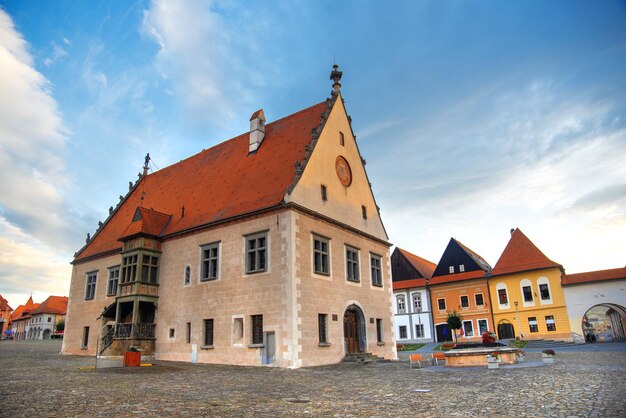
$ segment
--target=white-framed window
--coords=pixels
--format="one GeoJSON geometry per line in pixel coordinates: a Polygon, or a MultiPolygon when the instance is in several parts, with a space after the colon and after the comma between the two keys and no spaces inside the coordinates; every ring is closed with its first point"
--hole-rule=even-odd
{"type": "Polygon", "coordinates": [[[552,299],[552,295],[549,280],[544,276],[537,279],[537,283],[539,291],[539,300],[542,305],[547,304],[551,304],[553,303],[552,299]]]}
{"type": "Polygon", "coordinates": [[[546,327],[548,332],[552,332],[556,331],[556,327],[555,320],[553,315],[547,315],[549,316],[545,316],[546,323],[546,327]]]}
{"type": "Polygon", "coordinates": [[[191,267],[188,265],[186,265],[184,271],[184,286],[186,287],[190,286],[191,282],[191,267]]]}
{"type": "Polygon", "coordinates": [[[454,271],[454,266],[449,266],[449,273],[452,274],[453,274],[455,270],[454,271]]]}
{"type": "Polygon", "coordinates": [[[313,236],[313,269],[314,273],[324,275],[330,275],[330,268],[329,257],[330,255],[329,240],[318,236],[313,236]]]}
{"type": "Polygon", "coordinates": [[[475,305],[478,306],[483,306],[484,304],[484,298],[482,293],[479,293],[474,295],[475,297],[475,305]]]}
{"type": "Polygon", "coordinates": [[[86,283],[85,296],[85,300],[91,300],[95,298],[98,271],[93,271],[95,272],[91,272],[87,273],[86,283]]]}
{"type": "Polygon", "coordinates": [[[498,304],[500,309],[508,309],[509,307],[508,289],[506,284],[502,282],[501,282],[496,285],[496,289],[498,304]]]}
{"type": "Polygon", "coordinates": [[[420,291],[412,294],[413,304],[413,311],[416,312],[422,312],[422,300],[420,291]]]}
{"type": "Polygon", "coordinates": [[[520,288],[522,296],[522,302],[524,307],[534,306],[535,304],[532,286],[532,282],[528,279],[524,279],[520,281],[520,288]]]}
{"type": "Polygon", "coordinates": [[[407,313],[406,312],[406,303],[405,296],[403,295],[398,295],[396,296],[397,302],[397,310],[399,314],[407,313]]]}
{"type": "Polygon", "coordinates": [[[360,282],[359,267],[359,257],[358,250],[352,247],[346,246],[346,259],[347,277],[346,275],[348,281],[356,282],[360,282]]]}
{"type": "Polygon", "coordinates": [[[459,272],[463,272],[465,271],[465,267],[464,264],[460,264],[462,265],[459,265],[459,272]]]}
{"type": "Polygon", "coordinates": [[[471,337],[474,335],[473,326],[473,322],[470,320],[465,320],[467,321],[462,321],[462,325],[465,337],[471,337]]]}
{"type": "Polygon", "coordinates": [[[115,296],[117,293],[120,271],[120,266],[109,267],[108,271],[107,292],[107,296],[115,296]]]}
{"type": "Polygon", "coordinates": [[[438,301],[438,310],[441,311],[445,311],[446,309],[446,303],[445,298],[439,298],[438,301]]]}
{"type": "Polygon", "coordinates": [[[408,338],[407,333],[407,327],[404,325],[400,326],[399,327],[399,339],[406,339],[408,338]]]}
{"type": "Polygon", "coordinates": [[[383,286],[382,277],[382,257],[375,254],[370,253],[371,273],[371,280],[373,286],[381,287],[383,286]]]}
{"type": "Polygon", "coordinates": [[[461,295],[460,298],[461,308],[469,308],[469,296],[467,295],[461,295]]]}
{"type": "Polygon", "coordinates": [[[219,277],[219,241],[214,243],[206,244],[201,247],[201,268],[200,281],[208,281],[217,280],[219,277]]]}
{"type": "Polygon", "coordinates": [[[267,233],[263,232],[247,236],[246,237],[246,274],[258,273],[267,271],[267,233]]]}
{"type": "Polygon", "coordinates": [[[425,337],[424,332],[424,324],[417,324],[416,323],[415,328],[416,337],[420,338],[424,338],[425,337]]]}
{"type": "Polygon", "coordinates": [[[488,320],[486,319],[478,319],[478,324],[480,335],[481,335],[489,330],[488,327],[488,320]]]}
{"type": "Polygon", "coordinates": [[[538,323],[536,317],[528,317],[529,329],[530,333],[536,333],[539,331],[538,328],[538,323]]]}

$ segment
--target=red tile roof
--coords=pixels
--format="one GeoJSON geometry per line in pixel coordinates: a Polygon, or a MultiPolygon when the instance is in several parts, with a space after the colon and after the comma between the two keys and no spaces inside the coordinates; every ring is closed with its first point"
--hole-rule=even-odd
{"type": "Polygon", "coordinates": [[[9,302],[0,295],[0,311],[13,311],[13,310],[8,303],[9,302]]]}
{"type": "Polygon", "coordinates": [[[430,286],[440,284],[447,283],[458,282],[480,278],[486,278],[487,276],[485,271],[481,270],[476,270],[467,272],[450,274],[441,276],[437,276],[430,279],[429,284],[430,286]]]}
{"type": "Polygon", "coordinates": [[[13,321],[30,318],[30,313],[34,310],[38,308],[40,304],[34,303],[31,296],[27,301],[25,305],[19,305],[17,309],[12,313],[11,320],[13,321]]]}
{"type": "Polygon", "coordinates": [[[492,276],[548,268],[558,268],[562,269],[561,265],[547,258],[522,232],[518,227],[513,232],[511,237],[507,245],[491,273],[492,276]]]}
{"type": "MultiPolygon", "coordinates": [[[[398,247],[398,250],[407,260],[424,278],[429,279],[431,278],[436,267],[436,264],[429,261],[413,254],[409,252],[398,247]]],[[[395,283],[394,286],[395,289],[395,283]]]]}
{"type": "Polygon", "coordinates": [[[562,280],[562,285],[571,285],[614,280],[626,280],[626,267],[623,268],[619,268],[587,272],[563,275],[562,280]]]}
{"type": "Polygon", "coordinates": [[[131,222],[120,237],[120,240],[129,238],[133,236],[141,234],[159,237],[165,229],[169,222],[172,216],[149,209],[141,207],[138,207],[131,222]]]}
{"type": "Polygon", "coordinates": [[[117,239],[134,231],[128,230],[137,208],[150,208],[163,214],[172,214],[171,219],[160,236],[164,236],[235,217],[278,206],[295,178],[294,163],[305,160],[306,154],[305,146],[312,142],[311,130],[320,126],[322,116],[327,110],[327,103],[323,102],[266,125],[264,139],[256,154],[248,155],[249,136],[247,132],[170,166],[143,177],[87,245],[76,254],[75,262],[100,254],[119,250],[121,246],[117,239]]]}
{"type": "Polygon", "coordinates": [[[65,315],[67,310],[68,297],[62,296],[49,296],[46,300],[30,313],[31,315],[46,313],[61,315],[65,315]]]}
{"type": "Polygon", "coordinates": [[[398,281],[392,283],[393,289],[394,290],[406,289],[411,288],[421,287],[425,287],[427,283],[426,279],[422,278],[418,278],[420,279],[414,279],[398,281]]]}

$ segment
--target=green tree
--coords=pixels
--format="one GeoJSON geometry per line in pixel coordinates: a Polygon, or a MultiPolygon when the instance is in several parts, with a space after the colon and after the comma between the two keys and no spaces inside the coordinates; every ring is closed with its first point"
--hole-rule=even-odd
{"type": "Polygon", "coordinates": [[[457,333],[456,331],[462,327],[462,316],[455,310],[451,312],[448,312],[447,320],[446,321],[450,329],[454,331],[455,342],[457,342],[457,333]]]}
{"type": "Polygon", "coordinates": [[[59,320],[56,325],[56,331],[64,331],[64,328],[65,324],[64,320],[59,320]]]}

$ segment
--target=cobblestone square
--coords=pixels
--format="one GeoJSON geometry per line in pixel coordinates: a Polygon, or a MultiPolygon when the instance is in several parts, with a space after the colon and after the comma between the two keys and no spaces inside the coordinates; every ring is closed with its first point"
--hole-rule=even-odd
{"type": "Polygon", "coordinates": [[[448,369],[439,366],[410,370],[407,360],[366,365],[347,364],[292,370],[274,368],[219,366],[169,362],[158,362],[152,367],[93,369],[94,359],[90,357],[61,356],[59,341],[0,341],[0,417],[71,416],[218,416],[225,417],[294,416],[367,417],[381,416],[408,417],[431,416],[573,416],[626,417],[626,343],[614,343],[557,352],[557,364],[543,366],[539,351],[527,353],[527,366],[494,370],[484,368],[448,369]],[[424,388],[431,392],[415,392],[424,388]]]}

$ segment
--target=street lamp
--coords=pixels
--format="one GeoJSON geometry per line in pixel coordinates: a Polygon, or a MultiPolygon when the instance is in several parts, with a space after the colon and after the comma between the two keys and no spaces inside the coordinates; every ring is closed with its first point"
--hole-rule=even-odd
{"type": "Polygon", "coordinates": [[[517,318],[518,326],[520,337],[520,339],[523,338],[523,335],[521,331],[521,323],[519,315],[518,305],[518,301],[514,301],[514,303],[516,310],[516,314],[517,318]]]}

